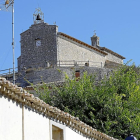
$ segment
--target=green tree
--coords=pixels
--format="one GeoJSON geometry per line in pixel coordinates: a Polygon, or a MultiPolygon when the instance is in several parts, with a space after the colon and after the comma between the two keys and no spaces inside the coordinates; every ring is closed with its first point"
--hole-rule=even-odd
{"type": "Polygon", "coordinates": [[[66,76],[65,83],[61,86],[58,87],[54,85],[50,88],[44,84],[41,87],[35,86],[34,87],[40,98],[44,100],[47,103],[73,115],[77,117],[82,121],[96,129],[116,138],[120,139],[124,139],[130,131],[134,133],[137,138],[140,137],[140,83],[139,78],[140,80],[139,68],[137,68],[133,65],[129,66],[124,65],[111,73],[109,78],[105,77],[103,80],[96,82],[94,75],[89,75],[85,72],[78,82],[77,79],[70,79],[66,76]]]}

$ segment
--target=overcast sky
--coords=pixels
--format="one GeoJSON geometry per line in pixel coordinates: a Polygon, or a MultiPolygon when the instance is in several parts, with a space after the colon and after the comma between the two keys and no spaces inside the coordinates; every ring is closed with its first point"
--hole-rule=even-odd
{"type": "MultiPolygon", "coordinates": [[[[96,34],[100,37],[100,46],[108,48],[121,55],[125,57],[124,63],[131,59],[134,61],[137,66],[140,65],[140,31],[140,0],[15,0],[15,7],[14,5],[15,11],[15,63],[17,67],[17,59],[20,55],[20,33],[28,29],[33,23],[33,15],[36,8],[40,7],[44,15],[44,21],[51,25],[55,22],[58,27],[59,32],[62,32],[78,39],[86,43],[91,44],[90,37],[94,34],[94,30],[96,30],[96,34]]],[[[0,10],[0,70],[12,67],[12,13],[0,10]]],[[[0,4],[4,3],[4,0],[0,0],[0,4]]]]}

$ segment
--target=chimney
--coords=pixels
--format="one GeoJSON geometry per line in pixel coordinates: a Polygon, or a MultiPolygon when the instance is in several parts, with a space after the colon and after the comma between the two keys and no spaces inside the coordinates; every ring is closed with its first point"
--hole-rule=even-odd
{"type": "Polygon", "coordinates": [[[99,37],[95,35],[97,34],[95,32],[94,34],[91,38],[91,45],[97,47],[99,46],[99,37]]]}

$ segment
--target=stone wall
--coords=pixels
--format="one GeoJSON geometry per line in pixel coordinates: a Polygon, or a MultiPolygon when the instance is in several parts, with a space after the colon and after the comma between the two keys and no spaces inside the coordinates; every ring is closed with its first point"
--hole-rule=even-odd
{"type": "MultiPolygon", "coordinates": [[[[99,81],[103,76],[104,75],[108,75],[109,69],[103,69],[101,68],[107,67],[112,68],[113,63],[118,63],[122,64],[123,60],[108,52],[107,53],[108,55],[102,51],[97,51],[98,48],[99,50],[101,49],[98,45],[97,49],[93,49],[92,50],[92,46],[88,47],[83,43],[81,43],[81,41],[78,42],[59,33],[58,32],[58,27],[55,25],[49,25],[46,23],[38,23],[40,24],[35,24],[33,25],[27,30],[25,32],[21,33],[21,55],[18,59],[18,73],[16,83],[20,86],[25,87],[29,85],[28,81],[34,84],[37,84],[42,82],[43,81],[47,83],[51,82],[64,81],[65,77],[65,72],[71,79],[75,74],[75,70],[80,71],[80,75],[82,75],[84,71],[86,71],[90,74],[97,73],[99,81]],[[36,40],[39,40],[38,39],[42,42],[40,46],[36,46],[36,40]],[[60,67],[57,66],[62,66],[60,67]]],[[[12,80],[11,76],[8,80],[12,80]]],[[[79,73],[76,74],[79,75],[79,73]]]]}
{"type": "Polygon", "coordinates": [[[57,44],[57,60],[64,61],[66,62],[69,61],[72,63],[73,60],[86,62],[90,61],[90,65],[88,66],[93,67],[96,65],[97,67],[101,67],[101,61],[104,66],[105,60],[105,55],[102,54],[94,50],[83,45],[69,39],[60,35],[58,35],[57,42],[58,46],[57,44]]]}
{"type": "Polygon", "coordinates": [[[75,77],[75,73],[78,71],[80,74],[81,77],[85,71],[86,72],[89,74],[95,74],[97,75],[96,80],[98,81],[104,78],[105,75],[108,76],[112,70],[111,69],[99,68],[95,67],[95,68],[88,67],[84,66],[86,67],[61,67],[47,68],[27,70],[26,72],[22,72],[19,77],[16,81],[16,84],[17,82],[19,86],[24,87],[31,85],[26,81],[28,81],[34,84],[39,84],[43,82],[47,83],[54,82],[63,82],[65,81],[65,77],[66,75],[71,79],[75,77]]]}
{"type": "Polygon", "coordinates": [[[22,69],[26,68],[26,69],[30,68],[39,67],[43,67],[47,66],[48,61],[50,65],[55,65],[57,60],[57,46],[56,42],[57,26],[55,25],[49,25],[46,23],[38,23],[40,24],[35,24],[33,25],[27,30],[25,32],[21,33],[21,55],[18,60],[19,68],[19,72],[22,69]],[[37,47],[36,45],[36,41],[37,39],[41,40],[41,46],[37,47]]]}
{"type": "Polygon", "coordinates": [[[126,59],[124,57],[116,53],[111,50],[110,50],[105,47],[103,47],[99,46],[99,38],[98,35],[97,37],[95,33],[91,38],[91,45],[96,48],[103,51],[104,52],[108,54],[107,56],[106,54],[105,60],[111,61],[115,63],[123,64],[123,59],[126,59]]]}
{"type": "Polygon", "coordinates": [[[123,64],[123,59],[120,58],[110,53],[105,51],[105,52],[109,54],[107,55],[106,56],[106,60],[108,60],[116,63],[123,64]]]}

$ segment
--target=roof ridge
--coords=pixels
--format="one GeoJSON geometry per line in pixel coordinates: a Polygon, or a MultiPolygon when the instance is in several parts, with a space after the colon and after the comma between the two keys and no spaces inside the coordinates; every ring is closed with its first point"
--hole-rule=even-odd
{"type": "Polygon", "coordinates": [[[71,116],[70,114],[63,111],[55,107],[50,106],[50,105],[45,103],[44,101],[39,99],[39,98],[34,96],[34,95],[29,93],[25,90],[22,88],[15,85],[9,81],[4,78],[0,77],[0,91],[2,94],[3,95],[10,99],[18,101],[21,103],[26,105],[47,116],[59,121],[68,126],[75,129],[76,130],[80,133],[81,133],[85,135],[90,138],[94,138],[100,140],[104,139],[109,140],[118,140],[116,139],[98,131],[90,126],[86,124],[81,121],[80,121],[78,117],[71,116]]]}

